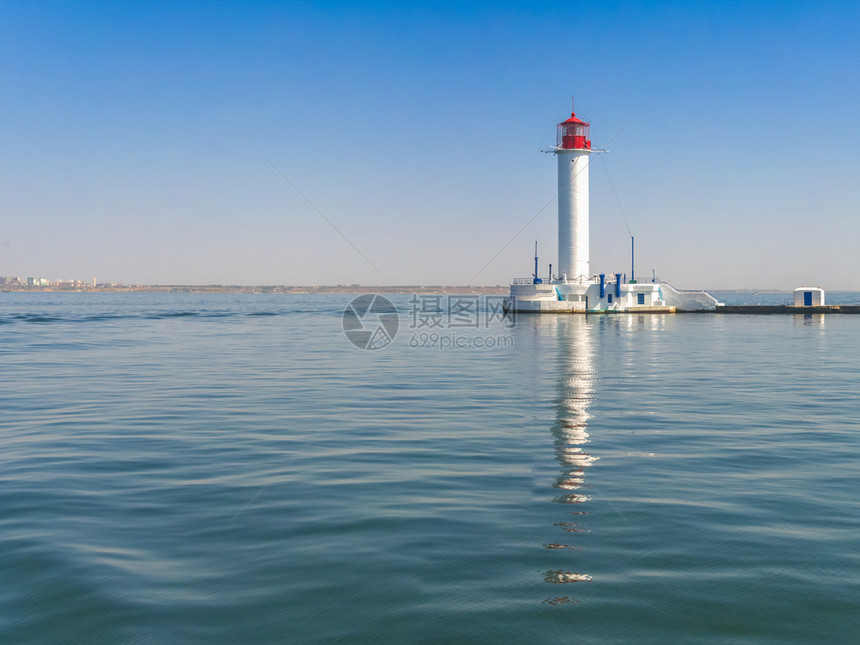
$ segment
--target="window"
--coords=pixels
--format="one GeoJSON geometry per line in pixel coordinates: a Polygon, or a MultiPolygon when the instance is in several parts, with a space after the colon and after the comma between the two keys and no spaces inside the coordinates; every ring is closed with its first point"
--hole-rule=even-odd
{"type": "Polygon", "coordinates": [[[645,294],[640,292],[637,296],[637,301],[639,305],[644,305],[645,303],[645,294]]]}

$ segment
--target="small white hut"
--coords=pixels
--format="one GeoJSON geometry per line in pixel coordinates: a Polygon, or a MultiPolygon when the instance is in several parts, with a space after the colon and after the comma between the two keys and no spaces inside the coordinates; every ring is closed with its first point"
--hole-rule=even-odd
{"type": "Polygon", "coordinates": [[[794,306],[798,307],[825,306],[825,299],[824,290],[819,287],[799,287],[794,290],[794,306]]]}

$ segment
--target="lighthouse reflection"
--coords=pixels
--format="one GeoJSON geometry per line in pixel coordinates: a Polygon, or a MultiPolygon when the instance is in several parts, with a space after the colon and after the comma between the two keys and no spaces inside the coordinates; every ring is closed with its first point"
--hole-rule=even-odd
{"type": "MultiPolygon", "coordinates": [[[[588,469],[597,458],[586,451],[590,440],[588,431],[589,411],[594,399],[595,379],[594,321],[583,315],[546,317],[556,338],[557,350],[556,419],[551,429],[555,456],[560,468],[551,485],[556,492],[552,497],[552,502],[563,506],[565,510],[558,513],[552,528],[559,534],[555,541],[544,544],[545,548],[566,551],[581,551],[576,542],[577,535],[588,531],[582,519],[586,516],[589,497],[586,491],[588,469]]],[[[577,570],[572,557],[559,554],[559,558],[566,566],[546,571],[543,578],[547,583],[562,584],[591,580],[591,575],[577,570]]],[[[550,604],[562,604],[573,601],[568,596],[559,596],[544,601],[550,604]]]]}

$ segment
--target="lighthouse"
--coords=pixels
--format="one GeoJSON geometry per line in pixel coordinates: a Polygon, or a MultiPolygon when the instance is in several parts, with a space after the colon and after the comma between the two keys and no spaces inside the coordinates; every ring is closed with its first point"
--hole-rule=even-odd
{"type": "Polygon", "coordinates": [[[631,264],[629,281],[623,272],[594,271],[590,265],[589,250],[589,163],[592,152],[606,152],[592,149],[590,137],[590,123],[579,119],[572,110],[570,117],[558,124],[556,145],[545,152],[556,154],[558,169],[558,247],[557,274],[545,281],[538,277],[538,258],[535,256],[535,272],[532,278],[515,278],[510,287],[510,296],[503,305],[506,311],[528,313],[671,313],[677,311],[714,310],[719,303],[711,294],[701,290],[680,291],[667,283],[653,279],[649,282],[637,282],[631,264]]]}
{"type": "Polygon", "coordinates": [[[561,281],[588,282],[592,276],[589,259],[589,158],[591,153],[590,124],[578,118],[572,110],[570,118],[557,125],[557,143],[553,151],[557,155],[558,169],[558,274],[561,281]]]}

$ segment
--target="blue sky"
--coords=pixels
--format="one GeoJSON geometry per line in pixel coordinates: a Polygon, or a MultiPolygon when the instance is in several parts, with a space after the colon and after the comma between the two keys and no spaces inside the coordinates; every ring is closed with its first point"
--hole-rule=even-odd
{"type": "Polygon", "coordinates": [[[637,274],[658,276],[684,288],[785,288],[814,283],[832,289],[860,289],[860,160],[860,4],[845,2],[438,2],[432,3],[154,2],[7,2],[0,5],[0,275],[92,279],[129,283],[318,284],[503,284],[531,273],[533,241],[540,240],[544,268],[556,255],[555,159],[538,151],[554,142],[555,124],[568,116],[573,94],[578,115],[591,121],[594,146],[608,145],[610,153],[594,157],[591,172],[591,256],[594,272],[629,271],[629,228],[636,237],[637,274]]]}

